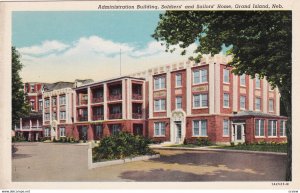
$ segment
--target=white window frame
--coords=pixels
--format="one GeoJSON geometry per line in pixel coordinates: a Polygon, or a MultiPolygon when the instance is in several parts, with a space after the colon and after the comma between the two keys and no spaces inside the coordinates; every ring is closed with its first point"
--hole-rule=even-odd
{"type": "Polygon", "coordinates": [[[45,106],[44,104],[45,108],[51,107],[50,106],[50,99],[48,98],[46,99],[45,100],[45,106]]]}
{"type": "Polygon", "coordinates": [[[49,137],[50,135],[50,128],[45,128],[44,131],[44,137],[49,137]]]}
{"type": "Polygon", "coordinates": [[[242,87],[246,86],[246,75],[244,74],[243,73],[240,77],[240,86],[244,86],[242,87]]]}
{"type": "Polygon", "coordinates": [[[166,133],[166,123],[164,122],[154,122],[154,137],[165,137],[166,133]],[[155,129],[158,129],[158,133],[156,133],[157,130],[155,129]],[[155,127],[158,126],[158,128],[155,127]],[[165,132],[162,132],[163,131],[165,132]]]}
{"type": "Polygon", "coordinates": [[[265,119],[255,119],[255,129],[254,134],[256,138],[264,138],[265,136],[265,119]],[[256,126],[256,121],[258,121],[258,128],[256,126]],[[257,128],[258,130],[258,135],[256,135],[256,134],[257,128]],[[261,133],[261,129],[263,129],[263,133],[261,133]]]}
{"type": "Polygon", "coordinates": [[[246,96],[242,95],[241,97],[240,95],[240,110],[245,110],[246,108],[246,96]],[[243,104],[242,102],[242,97],[244,100],[243,104]],[[244,104],[244,106],[241,105],[244,104]]]}
{"type": "Polygon", "coordinates": [[[268,101],[269,112],[274,112],[274,100],[273,99],[270,99],[268,101]],[[272,101],[272,102],[271,101],[272,101]],[[271,102],[271,103],[270,102],[271,102]]]}
{"type": "Polygon", "coordinates": [[[223,137],[229,137],[229,133],[230,123],[229,119],[224,119],[223,122],[223,137]],[[225,131],[227,131],[227,135],[226,132],[225,131]]]}
{"type": "Polygon", "coordinates": [[[280,137],[286,137],[286,121],[284,120],[280,120],[280,137]]]}
{"type": "Polygon", "coordinates": [[[66,120],[66,111],[60,111],[59,114],[60,120],[66,120]]]}
{"type": "Polygon", "coordinates": [[[255,99],[255,110],[257,111],[261,111],[261,98],[257,97],[255,99]],[[257,107],[258,102],[257,104],[257,102],[259,101],[259,110],[257,107]]]}
{"type": "Polygon", "coordinates": [[[201,93],[197,94],[194,94],[193,97],[193,109],[202,108],[208,108],[208,94],[206,93],[201,93]],[[195,100],[199,95],[199,106],[194,105],[196,104],[195,101],[197,100],[195,100]],[[203,103],[205,100],[203,100],[203,97],[206,96],[206,102],[206,106],[203,105],[203,103]]]}
{"type": "Polygon", "coordinates": [[[277,120],[268,120],[268,133],[268,137],[275,138],[277,137],[277,120]],[[274,121],[276,123],[274,128],[274,121]],[[269,128],[271,126],[271,131],[269,128]],[[274,133],[274,129],[275,131],[275,136],[274,133]],[[271,122],[271,125],[270,124],[271,122]]]}
{"type": "Polygon", "coordinates": [[[197,69],[193,70],[192,74],[193,76],[193,85],[207,83],[208,81],[207,82],[208,77],[207,77],[208,75],[206,67],[205,69],[197,69]],[[199,73],[199,75],[197,79],[196,78],[195,74],[198,73],[199,73]]]}
{"type": "Polygon", "coordinates": [[[230,108],[230,97],[229,93],[223,93],[223,108],[230,108]],[[225,96],[228,96],[228,101],[228,106],[225,106],[226,103],[225,103],[227,100],[224,99],[226,99],[225,96]]]}
{"type": "Polygon", "coordinates": [[[192,133],[193,137],[208,137],[207,133],[208,129],[207,120],[203,119],[201,120],[193,120],[193,124],[192,133]],[[199,135],[195,134],[195,123],[198,122],[198,123],[199,134],[197,134],[199,135]],[[204,123],[205,121],[205,134],[202,133],[202,123],[204,123]]]}
{"type": "Polygon", "coordinates": [[[225,68],[223,70],[223,83],[228,84],[230,83],[230,70],[225,68]],[[226,76],[227,75],[228,72],[228,81],[226,76]]]}
{"type": "Polygon", "coordinates": [[[182,87],[182,74],[181,73],[177,73],[175,77],[175,79],[176,85],[175,83],[176,87],[176,88],[181,87],[182,87]]]}
{"type": "Polygon", "coordinates": [[[39,99],[39,110],[42,110],[43,108],[43,103],[42,99],[39,99]]]}
{"type": "Polygon", "coordinates": [[[59,98],[59,104],[62,105],[66,105],[66,95],[60,95],[59,98]]]}
{"type": "Polygon", "coordinates": [[[66,132],[65,127],[60,127],[59,129],[59,133],[60,137],[66,137],[66,132]]]}
{"type": "Polygon", "coordinates": [[[255,88],[257,89],[261,89],[261,78],[260,80],[258,75],[256,75],[255,78],[255,88]]]}
{"type": "Polygon", "coordinates": [[[44,116],[45,120],[48,121],[50,120],[50,113],[45,113],[44,116]]]}
{"type": "Polygon", "coordinates": [[[175,98],[176,102],[175,100],[176,105],[176,109],[182,109],[182,96],[176,96],[176,100],[175,98]],[[179,106],[179,104],[180,104],[180,105],[179,106]]]}
{"type": "Polygon", "coordinates": [[[154,90],[161,90],[166,88],[166,77],[164,76],[158,76],[160,77],[155,77],[154,80],[154,90]]]}
{"type": "Polygon", "coordinates": [[[154,102],[154,112],[161,112],[166,110],[166,99],[155,99],[154,102]],[[163,106],[163,102],[164,100],[164,104],[163,106]],[[158,101],[158,105],[157,107],[157,103],[158,101]]]}

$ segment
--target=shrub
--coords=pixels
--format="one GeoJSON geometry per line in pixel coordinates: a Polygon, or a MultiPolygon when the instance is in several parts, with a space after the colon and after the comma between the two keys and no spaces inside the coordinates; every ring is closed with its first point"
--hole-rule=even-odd
{"type": "Polygon", "coordinates": [[[93,157],[94,161],[105,160],[118,159],[122,159],[126,157],[129,157],[139,155],[154,154],[154,151],[149,148],[149,145],[152,141],[142,136],[138,135],[135,136],[129,133],[125,132],[119,132],[117,135],[109,136],[102,139],[98,147],[93,148],[93,157]]]}
{"type": "Polygon", "coordinates": [[[195,145],[202,146],[207,146],[211,145],[211,143],[208,138],[197,138],[196,143],[195,145]]]}

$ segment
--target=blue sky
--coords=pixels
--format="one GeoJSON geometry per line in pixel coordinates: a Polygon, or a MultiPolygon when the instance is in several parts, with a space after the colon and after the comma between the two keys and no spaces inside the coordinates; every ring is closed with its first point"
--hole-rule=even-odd
{"type": "Polygon", "coordinates": [[[118,76],[119,56],[119,50],[122,49],[122,68],[125,71],[123,75],[142,70],[152,67],[186,60],[190,55],[184,57],[180,55],[180,51],[171,54],[164,51],[165,47],[162,46],[151,37],[159,20],[159,14],[164,12],[152,11],[86,11],[56,12],[52,11],[46,12],[30,12],[13,12],[12,19],[12,44],[17,47],[22,56],[21,60],[24,65],[21,75],[24,82],[33,81],[47,82],[62,81],[73,81],[77,78],[91,78],[98,80],[118,76]]]}

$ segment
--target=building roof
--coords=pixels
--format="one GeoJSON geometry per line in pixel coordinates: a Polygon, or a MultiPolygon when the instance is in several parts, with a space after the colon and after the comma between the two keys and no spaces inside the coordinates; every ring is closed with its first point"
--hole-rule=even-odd
{"type": "Polygon", "coordinates": [[[237,113],[232,116],[233,118],[238,117],[243,117],[247,116],[256,117],[270,117],[275,118],[273,117],[283,118],[287,118],[283,116],[279,116],[274,114],[269,114],[256,111],[241,111],[237,113]]]}
{"type": "Polygon", "coordinates": [[[29,114],[22,117],[23,118],[41,118],[42,116],[42,112],[30,112],[29,114]]]}
{"type": "Polygon", "coordinates": [[[44,91],[49,91],[65,88],[73,88],[74,86],[74,82],[67,82],[59,81],[61,82],[51,83],[45,83],[44,86],[44,91]]]}

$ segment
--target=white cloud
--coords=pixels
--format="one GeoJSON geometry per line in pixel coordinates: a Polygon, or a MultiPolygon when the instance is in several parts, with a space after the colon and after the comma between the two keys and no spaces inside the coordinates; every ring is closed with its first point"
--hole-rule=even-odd
{"type": "Polygon", "coordinates": [[[21,54],[28,55],[35,55],[48,54],[56,52],[59,52],[64,50],[68,48],[70,46],[55,40],[54,40],[55,41],[44,41],[41,45],[37,45],[29,47],[24,47],[17,49],[19,50],[21,54]]]}
{"type": "Polygon", "coordinates": [[[187,50],[186,56],[181,56],[179,48],[173,53],[165,53],[165,47],[158,42],[154,41],[148,43],[146,47],[141,49],[136,44],[126,44],[103,39],[103,38],[96,36],[91,36],[89,37],[82,37],[71,44],[67,45],[57,41],[45,41],[43,44],[19,49],[22,55],[22,61],[25,66],[23,70],[22,75],[24,81],[33,81],[52,82],[61,80],[64,81],[73,81],[77,78],[91,78],[95,80],[99,80],[114,77],[119,75],[119,57],[120,47],[122,50],[122,75],[144,70],[155,66],[180,62],[187,60],[189,56],[193,55],[192,51],[195,49],[196,45],[191,45],[187,50]],[[48,45],[53,45],[52,47],[48,45]]]}

